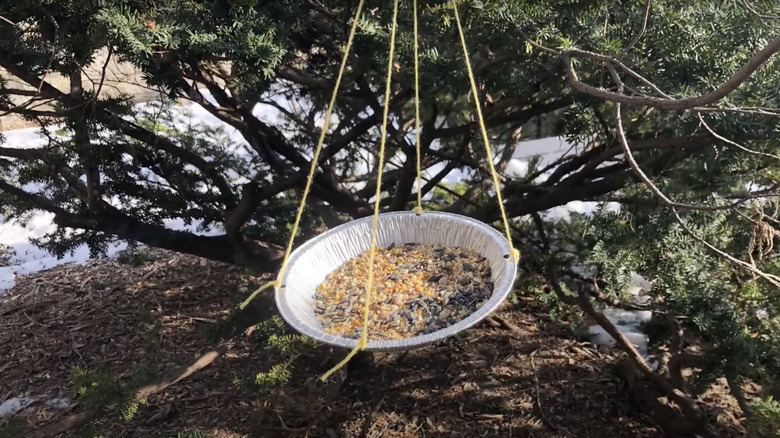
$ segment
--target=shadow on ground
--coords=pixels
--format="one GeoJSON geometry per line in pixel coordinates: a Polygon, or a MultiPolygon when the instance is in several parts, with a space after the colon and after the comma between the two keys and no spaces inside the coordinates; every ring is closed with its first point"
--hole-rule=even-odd
{"type": "Polygon", "coordinates": [[[16,288],[0,299],[0,342],[5,348],[0,366],[0,395],[6,399],[25,395],[37,401],[13,416],[26,431],[60,422],[83,411],[87,400],[78,396],[72,370],[103,370],[124,392],[148,384],[196,360],[205,351],[223,341],[227,352],[204,369],[152,396],[123,420],[121,399],[102,416],[60,436],[165,437],[189,436],[184,432],[201,431],[211,438],[262,437],[356,438],[361,437],[650,437],[659,435],[631,406],[623,386],[612,370],[615,357],[550,330],[542,314],[531,308],[514,307],[501,311],[501,316],[520,329],[513,331],[487,323],[438,344],[402,354],[374,354],[374,368],[351,375],[342,385],[317,380],[333,364],[334,356],[327,346],[309,346],[294,361],[287,385],[263,395],[251,384],[259,372],[267,372],[287,358],[257,333],[247,333],[246,327],[276,314],[271,295],[261,296],[246,312],[234,314],[235,307],[258,284],[258,279],[234,267],[152,249],[132,256],[80,266],[68,265],[18,280],[16,288]]]}

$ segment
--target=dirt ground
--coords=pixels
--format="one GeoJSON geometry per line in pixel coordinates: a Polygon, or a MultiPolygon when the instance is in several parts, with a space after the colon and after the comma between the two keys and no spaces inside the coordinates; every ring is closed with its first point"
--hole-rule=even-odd
{"type": "MultiPolygon", "coordinates": [[[[19,278],[15,288],[0,298],[0,402],[19,396],[39,397],[39,401],[15,414],[24,431],[55,424],[84,412],[74,388],[73,367],[110,370],[122,386],[140,378],[144,383],[191,363],[209,349],[217,346],[219,336],[234,332],[223,345],[226,353],[195,374],[149,397],[130,421],[121,420],[115,409],[100,421],[92,421],[58,436],[169,437],[196,430],[214,438],[265,437],[357,438],[362,437],[504,437],[651,437],[662,436],[629,401],[624,385],[612,370],[619,355],[570,337],[547,318],[542,310],[526,302],[504,308],[497,314],[507,324],[490,321],[439,344],[400,354],[374,354],[374,367],[352,376],[341,385],[316,380],[332,365],[328,346],[312,346],[294,361],[294,368],[284,389],[265,396],[240,381],[250,381],[284,359],[278,352],[244,328],[276,315],[271,294],[260,297],[248,312],[230,314],[261,280],[237,268],[192,257],[153,250],[136,256],[95,262],[84,266],[66,265],[43,273],[19,278]]],[[[742,436],[732,402],[716,391],[707,401],[723,415],[732,415],[734,427],[722,436],[742,436]]]]}

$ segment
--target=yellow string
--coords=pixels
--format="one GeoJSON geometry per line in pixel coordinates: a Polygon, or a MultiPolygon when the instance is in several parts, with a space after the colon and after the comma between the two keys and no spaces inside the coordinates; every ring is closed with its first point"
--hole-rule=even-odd
{"type": "Polygon", "coordinates": [[[244,310],[247,305],[254,299],[263,291],[267,289],[276,285],[277,281],[271,281],[267,283],[260,287],[256,290],[239,306],[241,310],[244,310]]]}
{"type": "Polygon", "coordinates": [[[373,285],[374,261],[376,249],[376,240],[379,210],[381,198],[381,186],[384,163],[385,147],[387,135],[387,122],[388,118],[395,45],[395,40],[399,0],[395,0],[394,4],[387,72],[384,106],[384,111],[379,152],[379,159],[377,175],[376,196],[373,217],[370,254],[368,268],[368,276],[366,286],[363,325],[361,337],[358,343],[344,359],[321,377],[324,382],[328,377],[341,368],[359,351],[365,348],[367,342],[370,305],[373,285]]]}
{"type": "Polygon", "coordinates": [[[487,159],[493,180],[496,192],[498,204],[504,225],[507,239],[510,246],[511,255],[517,263],[520,257],[519,251],[515,249],[512,242],[511,233],[501,193],[501,189],[497,173],[494,166],[487,132],[483,118],[476,85],[475,80],[470,61],[470,58],[461,24],[457,6],[457,0],[453,0],[452,3],[457,26],[464,54],[467,71],[469,78],[473,96],[476,104],[476,109],[480,128],[487,155],[487,159]]]}
{"type": "Polygon", "coordinates": [[[417,4],[417,0],[413,1],[414,54],[414,68],[415,90],[415,112],[416,134],[416,159],[417,181],[417,206],[415,210],[416,214],[422,214],[422,202],[421,165],[421,150],[420,146],[421,140],[419,98],[419,68],[418,45],[418,27],[417,4]]]}
{"type": "Polygon", "coordinates": [[[315,151],[301,201],[292,229],[291,234],[280,269],[276,280],[268,283],[257,290],[246,300],[239,306],[242,310],[262,291],[272,286],[280,287],[282,278],[286,268],[298,230],[302,216],[318,164],[320,154],[331,118],[341,81],[345,70],[348,57],[354,38],[364,2],[364,0],[360,0],[354,17],[351,29],[333,91],[322,127],[321,132],[315,151]]]}

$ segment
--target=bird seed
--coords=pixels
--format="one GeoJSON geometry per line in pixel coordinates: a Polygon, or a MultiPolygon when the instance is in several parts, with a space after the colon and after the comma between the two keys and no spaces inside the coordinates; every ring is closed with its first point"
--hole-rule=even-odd
{"type": "MultiPolygon", "coordinates": [[[[494,285],[490,266],[487,259],[474,251],[435,244],[407,243],[376,249],[374,264],[374,274],[368,328],[369,340],[397,340],[434,332],[457,323],[479,309],[492,294],[494,285]]],[[[359,338],[362,330],[366,283],[368,274],[369,250],[349,260],[328,275],[324,281],[317,287],[314,305],[315,318],[322,324],[324,332],[340,337],[359,338]]]]}

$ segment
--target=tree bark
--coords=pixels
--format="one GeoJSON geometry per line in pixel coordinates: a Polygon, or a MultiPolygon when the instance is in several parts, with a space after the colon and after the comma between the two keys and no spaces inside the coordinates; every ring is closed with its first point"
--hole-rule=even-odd
{"type": "Polygon", "coordinates": [[[70,109],[68,115],[74,132],[73,139],[76,150],[80,157],[86,178],[86,201],[87,209],[91,212],[98,212],[101,202],[101,185],[99,168],[96,162],[100,159],[98,154],[93,150],[89,128],[92,109],[92,102],[86,102],[83,98],[83,87],[80,68],[75,67],[70,77],[70,97],[75,101],[82,101],[82,105],[70,109]]]}
{"type": "Polygon", "coordinates": [[[193,255],[227,263],[250,267],[265,272],[272,272],[279,268],[284,255],[284,249],[263,242],[246,240],[243,247],[237,247],[227,235],[215,236],[202,236],[187,232],[171,230],[161,226],[144,223],[120,214],[105,212],[93,218],[88,218],[70,214],[56,214],[54,221],[59,226],[90,229],[103,232],[127,240],[140,242],[152,246],[193,255]]]}
{"type": "Polygon", "coordinates": [[[663,393],[649,380],[638,371],[632,361],[626,358],[618,362],[616,366],[617,373],[627,385],[628,394],[633,403],[644,413],[648,415],[652,422],[668,436],[675,437],[693,438],[697,436],[708,437],[715,437],[710,432],[702,431],[701,423],[683,415],[666,401],[663,393]]]}

